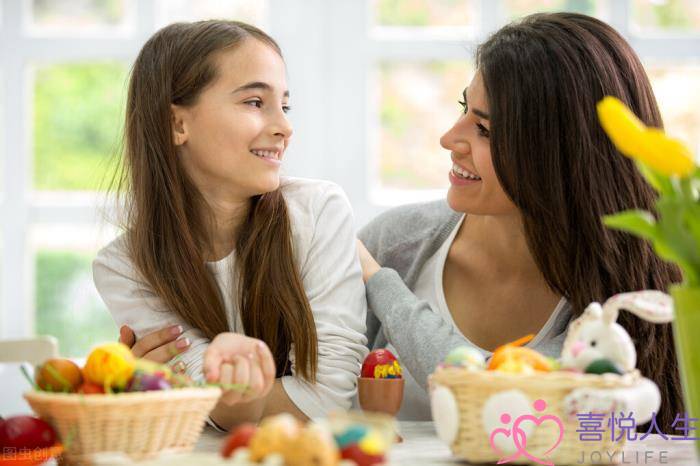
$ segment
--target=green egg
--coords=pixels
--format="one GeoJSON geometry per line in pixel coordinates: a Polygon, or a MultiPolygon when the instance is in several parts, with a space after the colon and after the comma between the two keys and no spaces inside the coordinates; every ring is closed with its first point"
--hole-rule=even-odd
{"type": "Polygon", "coordinates": [[[599,359],[590,363],[585,369],[585,373],[594,374],[599,374],[612,373],[622,375],[623,371],[617,364],[612,361],[608,359],[599,359]]]}

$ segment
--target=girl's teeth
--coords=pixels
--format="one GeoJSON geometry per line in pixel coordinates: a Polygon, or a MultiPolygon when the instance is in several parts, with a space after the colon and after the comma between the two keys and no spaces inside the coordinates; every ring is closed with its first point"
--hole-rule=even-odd
{"type": "Polygon", "coordinates": [[[258,156],[268,158],[276,158],[276,152],[272,151],[252,150],[251,152],[258,156]]]}

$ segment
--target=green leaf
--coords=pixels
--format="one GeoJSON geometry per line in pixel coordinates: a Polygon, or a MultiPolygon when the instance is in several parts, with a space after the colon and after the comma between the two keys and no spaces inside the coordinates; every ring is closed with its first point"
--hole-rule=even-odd
{"type": "Polygon", "coordinates": [[[611,228],[632,233],[645,239],[653,241],[658,238],[658,231],[654,217],[649,212],[641,210],[628,210],[615,214],[603,216],[603,221],[605,225],[611,228]]]}
{"type": "Polygon", "coordinates": [[[636,161],[636,165],[638,169],[649,183],[659,194],[670,195],[674,195],[674,188],[670,179],[666,176],[656,171],[641,161],[636,161]]]}

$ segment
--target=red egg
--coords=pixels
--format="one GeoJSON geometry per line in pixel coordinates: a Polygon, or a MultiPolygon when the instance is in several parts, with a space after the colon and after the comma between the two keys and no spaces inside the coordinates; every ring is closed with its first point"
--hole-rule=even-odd
{"type": "Polygon", "coordinates": [[[250,440],[258,428],[252,424],[242,424],[237,428],[227,437],[221,450],[221,455],[225,458],[231,457],[234,451],[239,448],[249,446],[250,440]]]}
{"type": "Polygon", "coordinates": [[[78,392],[79,393],[87,395],[96,394],[104,394],[105,392],[103,387],[99,385],[90,382],[84,381],[82,385],[79,387],[78,392]]]}
{"type": "Polygon", "coordinates": [[[385,461],[385,455],[371,455],[363,452],[357,444],[353,444],[346,447],[341,450],[341,458],[353,461],[359,466],[369,466],[381,464],[385,461]]]}
{"type": "Polygon", "coordinates": [[[367,378],[375,378],[375,368],[378,366],[391,366],[397,359],[388,349],[380,349],[378,350],[371,351],[365,359],[362,366],[361,372],[361,376],[367,378]]]}
{"type": "Polygon", "coordinates": [[[11,449],[28,449],[47,448],[53,446],[56,441],[56,434],[52,427],[46,422],[40,419],[30,416],[16,416],[4,420],[0,425],[0,449],[8,448],[11,449]]]}

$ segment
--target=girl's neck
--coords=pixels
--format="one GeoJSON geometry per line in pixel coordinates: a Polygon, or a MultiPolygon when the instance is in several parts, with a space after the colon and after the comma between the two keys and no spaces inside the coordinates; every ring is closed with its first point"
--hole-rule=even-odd
{"type": "MultiPolygon", "coordinates": [[[[541,279],[541,273],[528,246],[524,232],[521,218],[515,215],[505,216],[481,216],[467,214],[454,241],[457,247],[452,250],[463,251],[465,260],[472,261],[484,262],[484,272],[490,271],[489,275],[493,274],[493,279],[500,280],[507,278],[532,279],[541,279]]],[[[458,260],[462,254],[457,253],[458,260]]]]}
{"type": "Polygon", "coordinates": [[[247,217],[250,207],[250,198],[235,199],[225,198],[215,198],[204,196],[210,209],[210,247],[206,257],[206,261],[218,261],[228,256],[234,248],[236,241],[236,234],[240,226],[247,217]]]}

